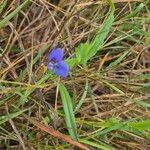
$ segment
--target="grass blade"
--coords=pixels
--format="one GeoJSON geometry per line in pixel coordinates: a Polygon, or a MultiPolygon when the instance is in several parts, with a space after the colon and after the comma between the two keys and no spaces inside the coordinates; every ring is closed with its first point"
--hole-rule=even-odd
{"type": "Polygon", "coordinates": [[[21,11],[22,8],[27,4],[28,4],[29,0],[27,0],[19,6],[12,12],[8,15],[2,20],[0,22],[0,28],[2,28],[6,26],[10,19],[11,19],[20,11],[21,11]]]}
{"type": "Polygon", "coordinates": [[[150,130],[150,118],[149,120],[145,120],[138,122],[134,122],[128,123],[129,126],[133,128],[137,129],[141,131],[142,130],[150,130]]]}
{"type": "Polygon", "coordinates": [[[112,84],[110,84],[110,83],[106,81],[101,81],[104,83],[109,87],[115,91],[121,94],[125,95],[125,93],[118,88],[112,84]]]}
{"type": "Polygon", "coordinates": [[[141,4],[139,4],[135,10],[130,14],[125,17],[126,18],[133,18],[134,17],[143,9],[144,5],[142,2],[141,4]]]}
{"type": "Polygon", "coordinates": [[[108,147],[101,145],[98,143],[93,142],[85,139],[81,139],[80,142],[91,146],[97,148],[99,148],[101,150],[115,150],[112,148],[109,147],[111,146],[108,147]]]}
{"type": "Polygon", "coordinates": [[[0,124],[2,124],[6,122],[10,119],[16,118],[17,117],[22,114],[29,109],[23,109],[25,110],[21,110],[17,112],[9,114],[11,115],[9,116],[1,116],[0,119],[0,124]]]}
{"type": "Polygon", "coordinates": [[[63,84],[61,84],[60,87],[60,93],[63,105],[65,116],[66,123],[68,128],[69,133],[72,138],[72,139],[77,140],[77,136],[76,125],[75,118],[73,110],[73,106],[71,98],[67,90],[63,84]]]}
{"type": "Polygon", "coordinates": [[[7,4],[8,0],[4,0],[2,3],[1,5],[0,3],[0,15],[2,13],[5,8],[7,4]]]}
{"type": "Polygon", "coordinates": [[[88,59],[89,59],[95,55],[100,49],[100,46],[101,48],[103,44],[105,39],[109,32],[111,27],[114,20],[114,15],[112,11],[111,13],[105,21],[100,31],[98,31],[98,33],[95,38],[91,43],[91,47],[88,55],[88,59]]]}
{"type": "Polygon", "coordinates": [[[126,56],[129,52],[130,51],[125,51],[118,59],[111,63],[110,64],[107,68],[107,69],[111,69],[117,66],[126,56]]]}
{"type": "Polygon", "coordinates": [[[81,98],[74,111],[75,112],[77,112],[80,108],[84,102],[87,94],[88,86],[88,80],[86,80],[86,82],[85,89],[81,98]]]}

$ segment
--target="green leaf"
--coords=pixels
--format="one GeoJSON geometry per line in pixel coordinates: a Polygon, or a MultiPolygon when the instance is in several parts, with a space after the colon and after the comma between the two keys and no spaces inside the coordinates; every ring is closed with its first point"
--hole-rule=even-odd
{"type": "Polygon", "coordinates": [[[125,125],[125,123],[123,123],[116,119],[111,119],[107,121],[106,120],[107,127],[105,129],[98,131],[92,135],[90,136],[93,137],[99,136],[110,133],[111,132],[116,130],[123,129],[125,125]]]}
{"type": "Polygon", "coordinates": [[[76,107],[74,111],[75,112],[77,112],[80,108],[84,102],[87,94],[88,88],[88,80],[86,80],[86,83],[84,91],[82,96],[80,100],[79,101],[79,102],[76,107]]]}
{"type": "Polygon", "coordinates": [[[84,66],[86,66],[87,61],[93,57],[100,49],[101,48],[102,48],[104,41],[109,32],[111,27],[114,20],[114,12],[115,8],[112,0],[108,0],[108,2],[110,6],[110,14],[106,20],[104,22],[101,29],[97,32],[97,34],[93,40],[92,42],[88,43],[88,42],[80,44],[75,50],[75,58],[68,60],[70,62],[67,64],[71,64],[71,68],[76,65],[80,64],[84,66]]]}
{"type": "Polygon", "coordinates": [[[72,138],[72,139],[77,140],[77,129],[76,125],[75,118],[73,110],[73,106],[71,98],[67,90],[63,84],[61,84],[59,90],[60,90],[61,100],[62,98],[63,107],[65,115],[65,118],[67,126],[69,133],[72,138]]]}
{"type": "Polygon", "coordinates": [[[117,66],[126,56],[129,52],[130,51],[125,51],[118,59],[111,63],[110,64],[107,68],[107,69],[111,69],[117,66]]]}
{"type": "Polygon", "coordinates": [[[2,13],[5,8],[7,4],[8,0],[3,0],[2,4],[0,4],[0,15],[2,13]]]}
{"type": "Polygon", "coordinates": [[[109,87],[115,91],[121,94],[125,95],[125,93],[115,86],[116,85],[111,84],[108,82],[104,80],[102,82],[104,83],[109,87]]]}
{"type": "Polygon", "coordinates": [[[27,0],[19,6],[12,12],[8,15],[2,20],[0,22],[0,28],[2,28],[6,26],[10,19],[11,19],[20,11],[21,11],[22,8],[27,5],[27,4],[31,1],[27,0]]]}
{"type": "Polygon", "coordinates": [[[67,59],[66,62],[69,66],[70,70],[71,69],[75,66],[79,64],[78,59],[76,58],[70,58],[72,59],[67,59]]]}
{"type": "Polygon", "coordinates": [[[90,141],[85,139],[82,139],[78,141],[80,141],[80,142],[85,144],[88,145],[92,146],[93,147],[97,148],[101,150],[113,150],[115,149],[109,146],[105,146],[95,142],[90,141]]]}
{"type": "Polygon", "coordinates": [[[111,13],[105,21],[102,27],[98,32],[96,36],[92,42],[91,41],[91,45],[90,50],[88,54],[88,58],[87,58],[88,60],[96,54],[100,49],[101,48],[102,48],[104,41],[109,32],[111,27],[114,20],[114,15],[113,10],[111,13]]]}
{"type": "Polygon", "coordinates": [[[128,123],[129,126],[133,128],[137,129],[141,131],[146,130],[150,130],[150,118],[149,120],[145,120],[138,122],[134,122],[128,123]]]}
{"type": "Polygon", "coordinates": [[[11,118],[10,119],[16,118],[17,117],[29,109],[24,109],[26,110],[22,110],[14,113],[8,114],[11,116],[5,116],[0,116],[0,124],[2,124],[8,121],[9,119],[9,117],[11,118]]]}
{"type": "Polygon", "coordinates": [[[75,53],[78,60],[79,64],[86,65],[86,64],[88,60],[88,56],[90,49],[90,44],[88,43],[84,43],[80,44],[75,50],[75,53]]]}
{"type": "Polygon", "coordinates": [[[106,20],[105,21],[102,27],[92,42],[88,43],[89,42],[83,43],[81,43],[75,50],[75,54],[74,58],[70,59],[67,59],[66,61],[68,64],[70,68],[72,68],[77,65],[80,64],[84,66],[86,66],[87,61],[92,57],[99,51],[103,44],[105,39],[108,34],[112,24],[114,20],[114,12],[115,8],[112,0],[108,0],[108,2],[110,6],[110,14],[106,20]]]}
{"type": "Polygon", "coordinates": [[[141,106],[145,108],[150,108],[150,103],[149,103],[142,101],[136,101],[134,102],[141,106]]]}
{"type": "Polygon", "coordinates": [[[114,12],[115,8],[114,4],[112,0],[107,0],[110,6],[112,12],[113,10],[114,12]]]}
{"type": "Polygon", "coordinates": [[[110,15],[108,17],[104,22],[101,29],[99,30],[96,36],[93,41],[92,41],[90,46],[90,50],[88,54],[88,58],[87,58],[88,60],[94,56],[99,50],[101,50],[102,47],[105,39],[107,36],[114,21],[114,12],[115,8],[114,4],[112,0],[107,0],[110,6],[110,15]]]}
{"type": "Polygon", "coordinates": [[[142,2],[141,4],[139,4],[133,12],[126,16],[124,17],[127,18],[133,18],[134,17],[143,9],[144,5],[142,2]]]}

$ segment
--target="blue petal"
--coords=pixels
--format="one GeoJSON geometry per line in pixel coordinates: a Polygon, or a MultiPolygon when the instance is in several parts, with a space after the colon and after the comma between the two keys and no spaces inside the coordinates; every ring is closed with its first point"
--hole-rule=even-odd
{"type": "Polygon", "coordinates": [[[60,48],[55,48],[57,49],[53,49],[50,53],[48,57],[48,60],[51,61],[61,61],[63,59],[64,53],[62,49],[60,48]]]}
{"type": "Polygon", "coordinates": [[[55,74],[61,77],[67,77],[69,72],[69,66],[65,63],[67,62],[61,61],[57,63],[57,67],[55,67],[54,72],[55,74]]]}
{"type": "Polygon", "coordinates": [[[49,70],[54,70],[54,64],[50,62],[47,67],[49,70]]]}

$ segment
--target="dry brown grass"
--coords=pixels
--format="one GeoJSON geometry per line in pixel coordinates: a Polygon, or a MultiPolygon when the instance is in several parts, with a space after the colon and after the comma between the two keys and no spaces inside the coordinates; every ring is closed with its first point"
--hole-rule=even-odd
{"type": "MultiPolygon", "coordinates": [[[[47,71],[45,67],[47,64],[47,57],[49,50],[58,46],[62,47],[65,51],[67,57],[72,55],[76,46],[83,42],[91,40],[95,35],[98,29],[100,29],[109,9],[108,5],[103,5],[98,1],[94,2],[89,0],[85,1],[62,1],[56,6],[52,4],[47,0],[32,0],[32,2],[11,20],[5,28],[0,29],[0,57],[1,61],[0,66],[0,90],[0,115],[0,125],[1,129],[0,138],[0,149],[72,149],[72,147],[53,137],[35,127],[23,116],[18,115],[9,119],[2,124],[3,116],[8,116],[17,111],[28,109],[27,114],[34,119],[38,120],[44,124],[48,124],[63,134],[67,134],[66,127],[63,116],[61,99],[58,93],[57,84],[57,79],[53,77],[46,79],[47,71]],[[44,49],[45,49],[43,54],[40,55],[34,63],[35,57],[44,49]],[[50,114],[51,120],[48,120],[47,110],[50,110],[50,114]],[[31,75],[36,80],[32,80],[31,75]],[[56,99],[58,102],[56,106],[56,99]],[[41,81],[43,78],[44,82],[41,81]]],[[[115,21],[107,38],[104,45],[104,50],[96,55],[88,64],[88,70],[79,66],[71,70],[72,76],[62,81],[66,86],[73,98],[74,104],[78,103],[84,91],[86,79],[88,79],[88,83],[89,89],[86,96],[85,102],[76,114],[76,118],[78,126],[78,133],[79,137],[88,138],[92,141],[113,149],[130,150],[146,150],[150,149],[149,136],[149,132],[146,130],[141,131],[129,129],[124,125],[121,129],[118,125],[112,118],[116,118],[121,123],[133,122],[150,119],[149,107],[150,91],[150,39],[148,33],[150,28],[148,14],[150,6],[149,2],[146,4],[147,8],[143,8],[135,18],[126,18],[126,16],[134,11],[139,2],[126,2],[128,3],[120,3],[123,1],[116,1],[116,16],[115,21]],[[113,67],[108,67],[112,62],[120,57],[127,50],[129,51],[125,58],[118,64],[113,67]],[[104,122],[111,122],[110,131],[106,131],[99,136],[92,136],[99,131],[103,131],[105,124],[104,122]],[[132,28],[135,24],[137,28],[132,28]]],[[[11,1],[1,16],[6,16],[16,7],[20,5],[21,1],[11,1]]],[[[94,148],[90,145],[89,148],[94,150],[100,148],[94,148]]]]}

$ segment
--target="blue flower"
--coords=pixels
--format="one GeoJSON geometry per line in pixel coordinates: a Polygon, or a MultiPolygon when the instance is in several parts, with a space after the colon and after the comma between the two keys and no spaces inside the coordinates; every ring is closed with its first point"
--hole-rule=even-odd
{"type": "Polygon", "coordinates": [[[61,48],[55,48],[57,49],[53,49],[48,56],[49,63],[48,65],[48,69],[51,70],[57,75],[61,77],[67,77],[69,72],[69,68],[65,61],[63,61],[64,52],[63,51],[61,48]]]}

